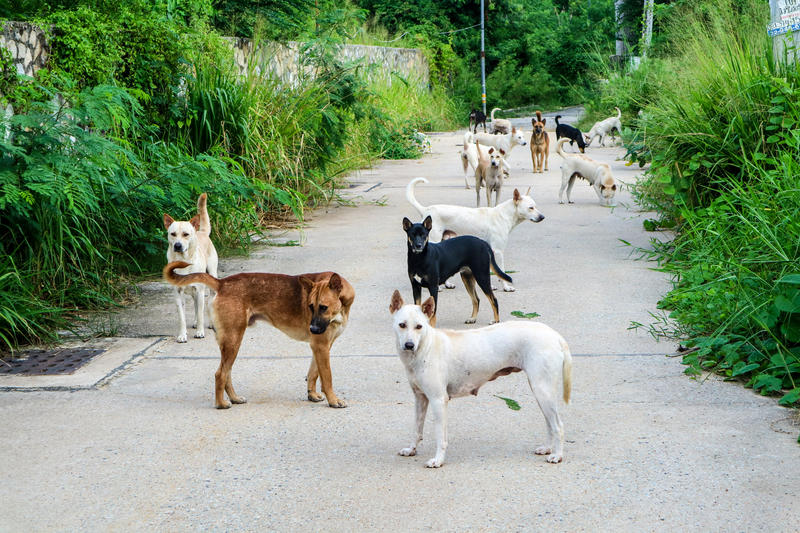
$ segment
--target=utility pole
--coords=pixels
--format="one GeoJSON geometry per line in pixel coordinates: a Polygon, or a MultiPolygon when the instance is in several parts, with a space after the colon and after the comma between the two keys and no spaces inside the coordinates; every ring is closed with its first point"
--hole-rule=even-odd
{"type": "Polygon", "coordinates": [[[486,88],[485,65],[485,32],[484,9],[484,0],[481,0],[480,7],[481,12],[480,16],[481,38],[481,73],[482,95],[482,105],[484,116],[486,113],[486,88]]]}
{"type": "Polygon", "coordinates": [[[644,11],[645,15],[644,20],[643,34],[641,55],[643,59],[646,59],[647,53],[652,41],[653,22],[654,0],[644,0],[644,11]]]}

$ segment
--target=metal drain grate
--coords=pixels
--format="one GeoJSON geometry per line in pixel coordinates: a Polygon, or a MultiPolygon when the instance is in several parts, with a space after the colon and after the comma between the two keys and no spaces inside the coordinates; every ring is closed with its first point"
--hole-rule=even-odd
{"type": "Polygon", "coordinates": [[[105,349],[77,348],[64,348],[53,350],[34,349],[21,353],[19,357],[12,359],[4,359],[0,364],[0,374],[29,375],[52,375],[71,374],[96,356],[103,353],[105,349]]]}

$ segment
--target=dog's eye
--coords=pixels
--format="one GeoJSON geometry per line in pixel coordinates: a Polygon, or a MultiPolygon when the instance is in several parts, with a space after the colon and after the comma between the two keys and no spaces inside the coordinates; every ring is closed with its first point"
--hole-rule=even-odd
{"type": "Polygon", "coordinates": [[[322,312],[323,312],[327,311],[328,307],[329,306],[321,305],[319,307],[319,311],[322,312]]]}
{"type": "Polygon", "coordinates": [[[417,324],[415,328],[415,329],[419,330],[422,329],[423,326],[421,324],[417,324]]]}
{"type": "Polygon", "coordinates": [[[170,235],[173,237],[174,237],[178,234],[176,232],[172,232],[170,235]]]}
{"type": "Polygon", "coordinates": [[[313,309],[313,304],[311,304],[309,305],[309,309],[313,314],[314,307],[313,309]]]}
{"type": "Polygon", "coordinates": [[[183,237],[188,237],[189,235],[189,233],[188,232],[184,232],[183,235],[183,237]]]}
{"type": "Polygon", "coordinates": [[[402,322],[398,324],[401,329],[405,329],[406,327],[406,323],[402,322]]]}

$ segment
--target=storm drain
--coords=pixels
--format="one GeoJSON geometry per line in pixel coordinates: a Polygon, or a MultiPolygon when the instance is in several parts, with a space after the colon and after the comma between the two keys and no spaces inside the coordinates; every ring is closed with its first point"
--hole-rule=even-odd
{"type": "Polygon", "coordinates": [[[79,348],[64,348],[53,350],[46,350],[36,349],[23,352],[17,358],[0,360],[0,374],[27,375],[56,375],[71,374],[96,356],[103,353],[105,349],[79,348]]]}

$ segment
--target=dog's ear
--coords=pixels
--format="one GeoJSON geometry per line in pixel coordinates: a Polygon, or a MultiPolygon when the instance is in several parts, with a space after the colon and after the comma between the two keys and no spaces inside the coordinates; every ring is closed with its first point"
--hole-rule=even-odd
{"type": "Polygon", "coordinates": [[[165,229],[169,229],[169,228],[174,221],[174,219],[170,216],[168,214],[164,214],[163,220],[165,228],[165,229]]]}
{"type": "Polygon", "coordinates": [[[494,153],[494,147],[493,147],[489,149],[488,153],[490,154],[494,153]]]}
{"type": "Polygon", "coordinates": [[[333,273],[329,280],[328,286],[332,291],[337,292],[341,292],[342,288],[343,288],[342,281],[341,277],[337,273],[333,273]]]}
{"type": "Polygon", "coordinates": [[[304,290],[308,293],[310,293],[314,285],[314,281],[311,279],[305,276],[300,276],[298,280],[304,290]]]}
{"type": "Polygon", "coordinates": [[[521,196],[518,190],[515,187],[513,195],[513,200],[515,204],[520,202],[521,196]]]}
{"type": "Polygon", "coordinates": [[[189,222],[194,227],[195,231],[199,231],[200,227],[200,217],[201,216],[197,215],[191,218],[189,222]]]}
{"type": "Polygon", "coordinates": [[[516,129],[513,125],[512,127],[512,134],[515,134],[516,133],[516,129]]]}
{"type": "Polygon", "coordinates": [[[399,291],[396,289],[392,295],[389,308],[391,314],[393,314],[401,308],[404,304],[404,302],[399,291]]]}
{"type": "Polygon", "coordinates": [[[546,118],[542,118],[540,122],[541,122],[543,126],[546,124],[546,118]]]}
{"type": "Polygon", "coordinates": [[[536,122],[536,119],[534,118],[532,118],[531,121],[532,126],[535,126],[536,122]]]}
{"type": "Polygon", "coordinates": [[[428,216],[427,216],[423,222],[423,226],[429,231],[431,230],[432,226],[432,219],[430,215],[428,216]]]}
{"type": "Polygon", "coordinates": [[[432,318],[435,312],[435,303],[433,297],[428,296],[430,297],[425,300],[422,304],[421,308],[423,313],[427,316],[429,320],[432,318]]]}
{"type": "Polygon", "coordinates": [[[505,150],[501,149],[499,149],[499,151],[501,154],[501,155],[505,156],[506,152],[505,150]]]}
{"type": "Polygon", "coordinates": [[[528,190],[526,192],[525,196],[529,196],[530,194],[530,192],[532,188],[532,186],[529,186],[528,190]]]}
{"type": "Polygon", "coordinates": [[[403,227],[404,231],[408,231],[408,229],[412,226],[412,222],[406,217],[404,217],[403,222],[403,227]]]}
{"type": "Polygon", "coordinates": [[[615,191],[617,190],[617,185],[615,184],[613,185],[612,185],[611,189],[615,191]]]}

